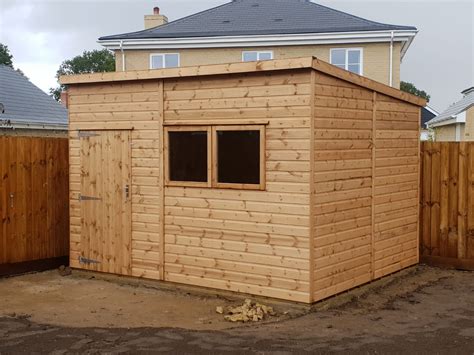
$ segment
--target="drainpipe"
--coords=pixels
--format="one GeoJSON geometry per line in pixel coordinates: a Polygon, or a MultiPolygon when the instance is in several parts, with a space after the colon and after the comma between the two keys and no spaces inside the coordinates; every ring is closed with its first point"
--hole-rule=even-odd
{"type": "Polygon", "coordinates": [[[392,87],[393,85],[393,51],[394,35],[394,31],[392,31],[391,34],[390,50],[389,69],[390,70],[389,75],[389,86],[392,87]]]}
{"type": "Polygon", "coordinates": [[[125,53],[123,49],[123,40],[121,40],[120,43],[120,48],[122,55],[122,71],[125,71],[126,70],[125,59],[125,53]]]}

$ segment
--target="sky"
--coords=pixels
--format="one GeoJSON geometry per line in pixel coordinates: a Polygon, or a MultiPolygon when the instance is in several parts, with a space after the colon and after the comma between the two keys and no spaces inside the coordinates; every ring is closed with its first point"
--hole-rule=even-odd
{"type": "MultiPolygon", "coordinates": [[[[167,15],[170,21],[228,2],[228,0],[13,0],[0,0],[0,42],[7,45],[14,57],[14,65],[22,70],[31,81],[45,91],[56,85],[55,74],[61,62],[80,54],[85,50],[102,49],[97,43],[97,38],[101,36],[139,30],[143,29],[143,15],[151,14],[153,6],[159,6],[162,14],[167,15]]],[[[460,99],[462,90],[474,85],[474,0],[316,0],[320,4],[376,21],[395,24],[417,26],[419,32],[404,59],[401,68],[401,79],[412,83],[431,94],[431,106],[438,110],[443,110],[452,103],[460,99]]]]}

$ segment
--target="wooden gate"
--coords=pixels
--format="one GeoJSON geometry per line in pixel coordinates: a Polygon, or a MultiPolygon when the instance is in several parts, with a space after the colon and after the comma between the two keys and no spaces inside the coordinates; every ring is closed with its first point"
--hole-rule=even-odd
{"type": "Polygon", "coordinates": [[[79,261],[82,267],[96,271],[126,275],[131,274],[131,257],[130,253],[131,241],[131,158],[130,131],[84,131],[80,133],[81,147],[81,193],[80,197],[82,222],[81,243],[82,248],[79,261]]]}
{"type": "Polygon", "coordinates": [[[69,173],[68,140],[60,138],[40,137],[25,137],[3,136],[0,141],[0,275],[43,269],[48,266],[55,266],[56,262],[64,263],[69,252],[69,173]]]}
{"type": "Polygon", "coordinates": [[[421,259],[425,262],[448,265],[466,269],[474,269],[474,142],[423,142],[421,149],[421,167],[422,177],[421,181],[420,246],[421,259]]]}

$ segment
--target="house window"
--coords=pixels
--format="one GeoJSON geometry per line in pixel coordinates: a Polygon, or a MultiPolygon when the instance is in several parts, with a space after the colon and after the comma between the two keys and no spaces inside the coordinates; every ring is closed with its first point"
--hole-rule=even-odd
{"type": "Polygon", "coordinates": [[[363,75],[363,54],[362,49],[358,48],[348,48],[350,49],[342,48],[338,48],[336,49],[331,49],[330,54],[330,62],[334,65],[359,75],[363,75]]]}
{"type": "Polygon", "coordinates": [[[150,57],[150,69],[155,69],[172,68],[179,67],[180,65],[180,55],[177,53],[168,53],[164,54],[151,54],[150,57]]]}
{"type": "Polygon", "coordinates": [[[273,58],[273,52],[271,51],[245,51],[243,52],[242,53],[242,61],[244,62],[255,61],[272,60],[273,58]]]}
{"type": "Polygon", "coordinates": [[[165,165],[167,167],[166,180],[168,186],[187,186],[242,189],[264,189],[264,138],[265,134],[264,126],[253,126],[232,126],[180,127],[166,128],[165,145],[165,165]]]}

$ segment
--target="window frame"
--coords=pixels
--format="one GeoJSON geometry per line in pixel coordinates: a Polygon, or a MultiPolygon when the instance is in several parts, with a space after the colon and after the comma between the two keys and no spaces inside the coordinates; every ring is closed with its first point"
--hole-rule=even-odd
{"type": "Polygon", "coordinates": [[[165,181],[165,186],[195,187],[211,187],[212,183],[211,167],[212,161],[212,130],[210,126],[175,126],[171,127],[164,127],[164,159],[165,181]],[[193,131],[207,132],[207,182],[179,181],[175,181],[170,179],[170,170],[169,147],[169,132],[195,132],[193,131]]]}
{"type": "Polygon", "coordinates": [[[274,52],[273,50],[263,51],[257,51],[254,50],[250,51],[242,51],[242,62],[252,62],[250,61],[245,61],[244,58],[245,54],[250,53],[257,53],[257,61],[261,61],[261,59],[259,59],[260,55],[260,54],[264,53],[268,53],[271,55],[271,59],[265,59],[264,61],[270,60],[274,60],[274,52]]]}
{"type": "Polygon", "coordinates": [[[149,57],[149,69],[151,70],[155,70],[171,68],[177,68],[181,67],[180,57],[180,53],[176,52],[177,53],[151,53],[149,57]],[[178,59],[178,66],[176,67],[166,67],[166,61],[165,59],[166,55],[177,55],[178,59]],[[157,57],[160,56],[163,58],[163,68],[153,68],[153,57],[157,57]]]}
{"type": "Polygon", "coordinates": [[[266,140],[266,126],[263,124],[239,125],[192,125],[168,126],[164,127],[164,166],[165,186],[176,187],[186,187],[207,188],[228,189],[251,190],[265,190],[266,186],[266,148],[265,144],[266,140]],[[218,141],[217,132],[220,131],[260,131],[260,149],[259,153],[260,167],[260,184],[221,183],[218,182],[218,141]],[[184,131],[207,131],[207,135],[208,182],[175,181],[170,180],[169,132],[182,132],[184,131]]]}
{"type": "Polygon", "coordinates": [[[363,48],[359,47],[344,47],[340,48],[331,48],[330,51],[330,64],[337,66],[333,63],[333,51],[338,50],[344,50],[345,52],[345,61],[344,66],[345,64],[345,70],[358,75],[363,76],[364,70],[364,53],[363,48]],[[351,71],[349,71],[349,51],[358,51],[360,55],[360,73],[355,73],[351,71]]]}
{"type": "Polygon", "coordinates": [[[212,144],[212,186],[216,188],[238,189],[243,190],[265,190],[266,183],[265,178],[266,165],[265,129],[265,125],[240,125],[236,126],[228,125],[221,126],[217,125],[212,127],[212,137],[213,135],[212,144]],[[259,184],[224,183],[217,182],[218,176],[218,141],[217,132],[219,131],[259,131],[260,141],[260,146],[259,157],[260,163],[259,180],[259,184]]]}

